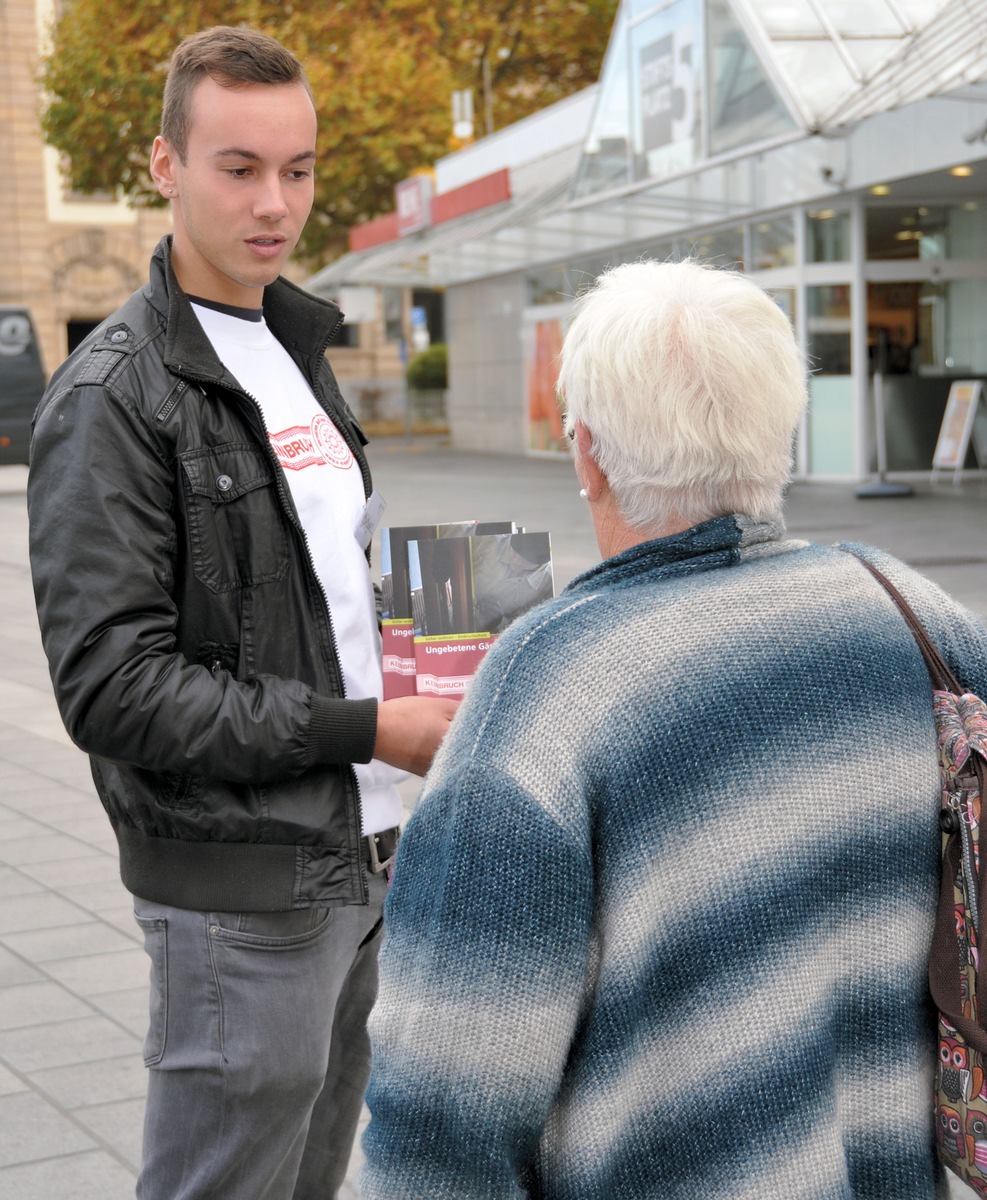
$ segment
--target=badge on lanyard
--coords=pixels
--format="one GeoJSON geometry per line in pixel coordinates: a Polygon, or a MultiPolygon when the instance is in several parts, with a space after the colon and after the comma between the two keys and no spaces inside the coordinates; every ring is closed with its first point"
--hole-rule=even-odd
{"type": "Polygon", "coordinates": [[[387,503],[375,489],[368,500],[355,530],[355,537],[361,548],[365,550],[369,545],[383,515],[387,503]]]}

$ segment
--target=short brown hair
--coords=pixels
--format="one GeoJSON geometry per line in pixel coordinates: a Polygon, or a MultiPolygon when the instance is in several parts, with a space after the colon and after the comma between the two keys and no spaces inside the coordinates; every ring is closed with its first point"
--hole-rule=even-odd
{"type": "Polygon", "coordinates": [[[175,50],[170,61],[163,99],[161,135],[177,152],[181,162],[185,164],[191,120],[191,99],[197,85],[207,76],[223,86],[234,90],[251,84],[303,84],[311,97],[311,90],[303,68],[297,57],[269,35],[244,27],[216,26],[185,38],[175,50]]]}

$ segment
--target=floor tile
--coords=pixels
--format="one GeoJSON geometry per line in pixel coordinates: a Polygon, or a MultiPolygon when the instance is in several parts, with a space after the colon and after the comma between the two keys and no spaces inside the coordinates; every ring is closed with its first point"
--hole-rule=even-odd
{"type": "Polygon", "coordinates": [[[48,832],[32,818],[23,814],[17,814],[9,811],[0,816],[0,842],[25,838],[37,838],[48,832]]]}
{"type": "Polygon", "coordinates": [[[0,935],[30,930],[37,930],[73,924],[82,924],[92,921],[92,915],[76,904],[48,891],[5,897],[0,904],[0,935]]]}
{"type": "MultiPolygon", "coordinates": [[[[40,981],[45,977],[21,957],[7,948],[0,945],[0,989],[40,981]]],[[[2,1002],[2,992],[0,992],[0,1002],[2,1002]]]]}
{"type": "Polygon", "coordinates": [[[0,861],[13,865],[45,863],[85,856],[91,853],[91,848],[73,837],[64,836],[60,833],[52,832],[40,839],[35,837],[14,839],[0,843],[0,861]]]}
{"type": "Polygon", "coordinates": [[[66,897],[91,913],[99,913],[107,909],[116,909],[131,900],[120,878],[109,881],[69,885],[59,890],[66,897]]]}
{"type": "Polygon", "coordinates": [[[108,1057],[119,1057],[132,1051],[140,1052],[141,1039],[102,1015],[87,1018],[0,1032],[0,1059],[16,1071],[25,1074],[46,1068],[98,1061],[108,1057]]]}
{"type": "Polygon", "coordinates": [[[88,997],[87,1001],[95,1009],[102,1012],[142,1040],[147,1032],[149,1020],[149,987],[146,980],[142,987],[122,990],[88,997]]]}
{"type": "Polygon", "coordinates": [[[88,849],[82,846],[78,857],[68,861],[25,864],[19,867],[23,874],[53,889],[63,891],[69,886],[82,883],[119,881],[119,865],[117,857],[100,851],[94,848],[88,849]]]}
{"type": "MultiPolygon", "coordinates": [[[[29,1090],[30,1085],[13,1072],[0,1064],[0,1095],[9,1095],[18,1092],[29,1090]]],[[[2,1188],[0,1188],[0,1196],[3,1195],[2,1188]]]]}
{"type": "Polygon", "coordinates": [[[31,1084],[62,1107],[68,1109],[126,1100],[141,1099],[146,1095],[147,1075],[139,1047],[127,1054],[113,1058],[32,1072],[29,1077],[31,1084]]]}
{"type": "MultiPolygon", "coordinates": [[[[0,944],[30,962],[41,963],[93,954],[101,954],[134,949],[136,936],[129,937],[114,925],[101,919],[90,919],[87,923],[27,932],[0,935],[0,944]]],[[[131,915],[131,924],[136,925],[131,915]]]]}
{"type": "Polygon", "coordinates": [[[0,902],[7,896],[35,893],[41,890],[41,885],[26,875],[18,868],[9,867],[0,865],[0,902]]]}
{"type": "Polygon", "coordinates": [[[81,1124],[98,1136],[136,1169],[140,1162],[144,1112],[145,1106],[143,1098],[122,1101],[74,1110],[73,1115],[81,1124]]]}
{"type": "Polygon", "coordinates": [[[126,935],[138,942],[138,944],[143,944],[143,935],[135,919],[133,909],[133,900],[129,893],[125,893],[125,903],[109,908],[101,908],[98,913],[100,920],[112,925],[126,935]]]}
{"type": "Polygon", "coordinates": [[[0,1196],[8,1200],[133,1200],[135,1178],[134,1171],[103,1150],[70,1154],[40,1162],[23,1164],[0,1170],[0,1196]]]}
{"type": "Polygon", "coordinates": [[[94,1010],[77,996],[57,983],[45,981],[5,987],[0,991],[0,1031],[8,1031],[90,1017],[94,1010]]]}
{"type": "Polygon", "coordinates": [[[79,1125],[32,1092],[0,1096],[0,1166],[46,1158],[95,1147],[94,1141],[79,1125]]]}
{"type": "Polygon", "coordinates": [[[149,970],[149,961],[142,948],[133,945],[130,949],[100,954],[91,954],[75,958],[60,959],[46,964],[46,972],[65,988],[78,996],[95,996],[106,993],[148,986],[149,970]]]}

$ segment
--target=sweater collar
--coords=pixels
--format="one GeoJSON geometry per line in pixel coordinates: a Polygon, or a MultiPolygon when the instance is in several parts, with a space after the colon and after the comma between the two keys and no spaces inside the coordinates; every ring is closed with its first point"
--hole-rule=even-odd
{"type": "Polygon", "coordinates": [[[739,513],[711,519],[664,538],[647,540],[603,561],[577,577],[568,585],[570,589],[625,579],[658,569],[666,569],[675,574],[736,564],[743,557],[771,553],[777,549],[786,529],[780,514],[775,519],[757,520],[739,513]]]}

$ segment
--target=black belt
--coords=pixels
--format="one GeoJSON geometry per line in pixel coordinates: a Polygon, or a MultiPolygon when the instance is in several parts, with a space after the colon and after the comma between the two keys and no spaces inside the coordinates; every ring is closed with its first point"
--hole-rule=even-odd
{"type": "Polygon", "coordinates": [[[380,873],[387,869],[393,862],[401,832],[399,826],[369,835],[364,838],[368,851],[368,864],[372,873],[380,873]]]}

